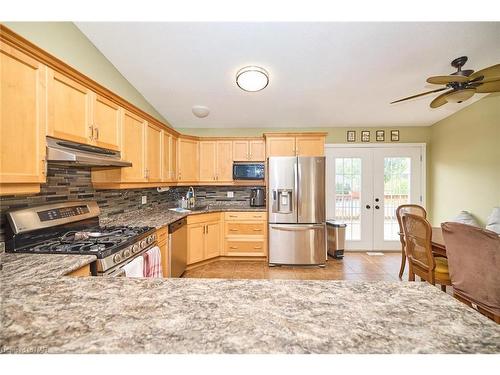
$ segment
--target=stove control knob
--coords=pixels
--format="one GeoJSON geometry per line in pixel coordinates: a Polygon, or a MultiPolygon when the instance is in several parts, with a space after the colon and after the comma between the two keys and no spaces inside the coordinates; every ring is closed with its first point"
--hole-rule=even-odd
{"type": "Polygon", "coordinates": [[[154,238],[151,234],[151,236],[147,237],[146,242],[147,240],[147,244],[151,244],[154,240],[154,238]]]}
{"type": "Polygon", "coordinates": [[[121,261],[121,255],[119,254],[115,254],[113,258],[113,260],[116,264],[117,263],[121,261]]]}
{"type": "Polygon", "coordinates": [[[141,250],[142,249],[144,249],[147,245],[146,241],[144,240],[143,239],[140,243],[141,250]]]}
{"type": "Polygon", "coordinates": [[[127,250],[124,250],[123,254],[124,258],[128,258],[131,254],[131,251],[129,249],[125,249],[127,250]]]}
{"type": "Polygon", "coordinates": [[[132,253],[135,253],[139,251],[139,245],[135,244],[131,247],[132,253]]]}

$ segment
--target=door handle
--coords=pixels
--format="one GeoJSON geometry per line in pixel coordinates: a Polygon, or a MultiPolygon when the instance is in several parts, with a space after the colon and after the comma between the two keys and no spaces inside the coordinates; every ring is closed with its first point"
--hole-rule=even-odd
{"type": "Polygon", "coordinates": [[[369,205],[364,206],[367,208],[365,209],[369,209],[372,207],[369,205]]]}
{"type": "Polygon", "coordinates": [[[303,231],[316,230],[320,230],[324,229],[324,226],[322,225],[310,225],[312,226],[300,227],[284,227],[272,226],[271,229],[274,229],[284,231],[293,231],[291,232],[298,231],[303,231]]]}

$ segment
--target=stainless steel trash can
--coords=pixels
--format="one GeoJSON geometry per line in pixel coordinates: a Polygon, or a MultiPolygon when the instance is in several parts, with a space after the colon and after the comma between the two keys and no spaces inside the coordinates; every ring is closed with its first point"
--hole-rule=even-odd
{"type": "Polygon", "coordinates": [[[344,255],[345,243],[345,232],[347,224],[333,220],[326,220],[327,236],[327,253],[334,258],[338,259],[342,259],[344,255]]]}

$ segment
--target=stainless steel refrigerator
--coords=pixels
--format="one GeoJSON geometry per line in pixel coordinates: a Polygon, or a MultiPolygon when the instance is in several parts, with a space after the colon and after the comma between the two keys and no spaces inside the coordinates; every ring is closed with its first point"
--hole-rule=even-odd
{"type": "Polygon", "coordinates": [[[268,162],[268,214],[269,236],[269,265],[324,265],[326,260],[325,187],[325,157],[269,157],[268,162]]]}

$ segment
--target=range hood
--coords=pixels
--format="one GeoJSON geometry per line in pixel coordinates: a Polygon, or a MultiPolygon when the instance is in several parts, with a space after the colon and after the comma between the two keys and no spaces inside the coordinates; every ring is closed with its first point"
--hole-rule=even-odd
{"type": "Polygon", "coordinates": [[[128,167],[132,166],[132,163],[121,160],[120,152],[88,145],[73,142],[69,141],[46,137],[47,147],[47,162],[54,164],[72,166],[107,167],[128,167]]]}

